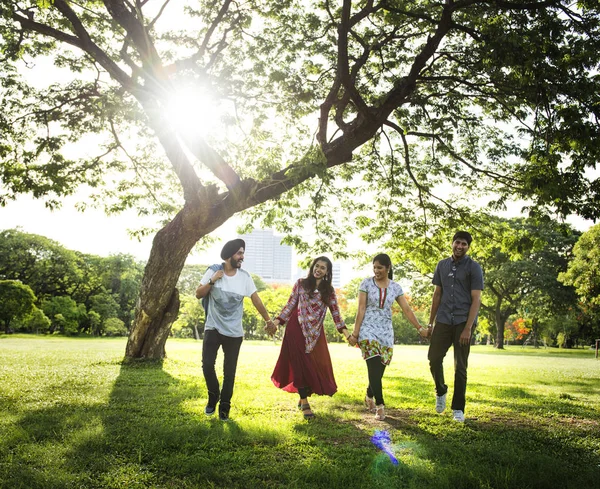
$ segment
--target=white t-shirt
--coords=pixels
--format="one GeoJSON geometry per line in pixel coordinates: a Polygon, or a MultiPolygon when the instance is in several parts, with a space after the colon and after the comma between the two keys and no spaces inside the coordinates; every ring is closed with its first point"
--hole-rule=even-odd
{"type": "MultiPolygon", "coordinates": [[[[257,289],[249,273],[241,269],[237,269],[236,274],[232,276],[225,275],[212,286],[209,293],[208,310],[205,325],[205,330],[216,330],[223,335],[231,337],[244,337],[243,327],[242,329],[243,301],[244,297],[250,297],[257,289]]],[[[206,285],[215,272],[209,268],[199,283],[206,285]]]]}

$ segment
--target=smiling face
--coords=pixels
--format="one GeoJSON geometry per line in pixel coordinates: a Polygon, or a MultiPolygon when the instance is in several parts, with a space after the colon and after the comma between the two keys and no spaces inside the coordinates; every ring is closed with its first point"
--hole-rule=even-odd
{"type": "Polygon", "coordinates": [[[230,263],[233,268],[241,268],[242,262],[243,264],[245,250],[243,247],[239,247],[241,248],[230,258],[230,263]]]}
{"type": "Polygon", "coordinates": [[[457,238],[452,244],[452,249],[453,255],[456,260],[459,260],[466,255],[468,251],[470,246],[466,240],[461,238],[457,238]]]}
{"type": "Polygon", "coordinates": [[[314,263],[313,268],[312,274],[313,276],[316,280],[320,280],[326,277],[329,271],[328,263],[324,261],[320,260],[319,260],[314,263]]]}
{"type": "Polygon", "coordinates": [[[374,261],[373,264],[373,270],[376,280],[385,280],[388,276],[389,268],[382,264],[378,261],[374,261]]]}

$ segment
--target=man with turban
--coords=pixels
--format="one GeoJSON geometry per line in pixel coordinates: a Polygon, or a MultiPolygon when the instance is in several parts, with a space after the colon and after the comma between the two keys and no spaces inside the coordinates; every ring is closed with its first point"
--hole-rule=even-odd
{"type": "Polygon", "coordinates": [[[239,352],[244,334],[242,326],[243,304],[244,297],[250,297],[254,306],[269,325],[272,321],[257,292],[256,287],[249,273],[241,268],[245,251],[245,242],[241,239],[236,239],[227,242],[223,247],[221,253],[222,264],[213,265],[207,269],[196,291],[196,297],[204,301],[206,316],[202,356],[202,366],[208,392],[208,401],[204,411],[209,417],[214,414],[218,403],[219,418],[224,421],[229,420],[229,415],[239,352]],[[223,384],[221,390],[215,369],[216,357],[220,346],[224,354],[223,373],[223,384]]]}

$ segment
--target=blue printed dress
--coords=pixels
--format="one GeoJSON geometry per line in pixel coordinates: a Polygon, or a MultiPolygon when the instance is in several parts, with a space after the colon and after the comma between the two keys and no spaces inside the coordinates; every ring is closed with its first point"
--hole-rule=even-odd
{"type": "Polygon", "coordinates": [[[359,287],[359,291],[367,294],[367,301],[365,313],[359,332],[358,344],[365,360],[380,355],[382,364],[389,365],[393,354],[394,336],[392,322],[392,306],[398,297],[404,294],[402,288],[398,283],[391,280],[387,288],[380,288],[376,285],[374,276],[362,281],[359,287]]]}

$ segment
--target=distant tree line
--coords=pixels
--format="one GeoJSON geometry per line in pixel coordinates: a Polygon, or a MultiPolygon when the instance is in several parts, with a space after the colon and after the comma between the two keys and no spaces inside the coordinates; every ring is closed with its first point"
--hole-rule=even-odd
{"type": "Polygon", "coordinates": [[[15,229],[0,231],[0,319],[5,332],[56,333],[67,335],[87,334],[95,336],[109,336],[126,335],[131,325],[144,265],[129,255],[119,254],[103,257],[71,251],[54,241],[39,235],[25,233],[15,229]]]}
{"type": "MultiPolygon", "coordinates": [[[[495,218],[477,231],[471,254],[483,266],[486,283],[475,341],[502,348],[507,344],[524,344],[566,347],[591,344],[600,334],[600,224],[581,234],[565,224],[548,220],[495,218]]],[[[105,258],[72,251],[47,238],[13,229],[0,232],[0,324],[5,332],[56,333],[67,335],[87,334],[97,336],[127,335],[131,327],[144,264],[127,255],[117,254],[105,258]]],[[[408,299],[421,322],[427,325],[432,292],[431,277],[437,259],[432,253],[422,257],[415,252],[403,254],[402,249],[409,242],[396,238],[388,244],[398,249],[395,255],[395,277],[411,279],[408,299]]],[[[178,282],[181,304],[178,317],[170,330],[173,337],[202,339],[204,331],[205,313],[194,292],[206,270],[207,265],[185,265],[178,282]]],[[[283,308],[291,292],[291,285],[267,284],[258,276],[252,275],[262,299],[271,314],[276,314],[283,308]]],[[[362,277],[355,279],[336,291],[343,319],[353,325],[357,310],[357,293],[362,277]]],[[[243,326],[246,339],[267,339],[263,321],[248,301],[244,306],[243,326]]],[[[422,341],[401,313],[392,316],[396,343],[408,344],[422,341]]],[[[325,322],[325,332],[329,341],[342,341],[329,315],[325,322]]],[[[440,235],[439,257],[448,256],[449,248],[440,235]]]]}
{"type": "Polygon", "coordinates": [[[449,244],[454,230],[459,226],[470,231],[475,238],[469,253],[483,267],[485,282],[478,324],[473,341],[488,343],[502,349],[506,344],[522,344],[569,347],[593,344],[595,338],[600,338],[600,242],[600,225],[593,226],[583,234],[566,224],[543,216],[506,219],[482,214],[476,222],[457,224],[453,217],[438,220],[438,232],[428,236],[419,235],[419,229],[407,228],[396,230],[385,248],[393,250],[398,275],[412,278],[411,292],[414,303],[422,307],[429,307],[432,292],[431,279],[436,262],[450,255],[449,244]]]}

